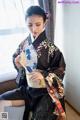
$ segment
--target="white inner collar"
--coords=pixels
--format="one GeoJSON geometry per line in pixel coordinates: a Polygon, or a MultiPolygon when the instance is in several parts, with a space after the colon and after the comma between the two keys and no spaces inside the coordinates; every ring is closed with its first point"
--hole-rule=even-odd
{"type": "Polygon", "coordinates": [[[31,33],[31,38],[32,44],[35,40],[35,39],[31,33]]]}

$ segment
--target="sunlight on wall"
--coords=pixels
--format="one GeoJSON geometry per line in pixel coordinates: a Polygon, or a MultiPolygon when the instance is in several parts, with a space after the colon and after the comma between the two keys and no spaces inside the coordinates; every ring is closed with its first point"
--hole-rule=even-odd
{"type": "MultiPolygon", "coordinates": [[[[55,27],[55,32],[54,41],[56,45],[60,50],[63,54],[63,55],[65,59],[64,48],[64,29],[63,16],[64,15],[63,12],[63,4],[59,4],[58,1],[59,0],[57,0],[56,5],[56,18],[55,22],[56,20],[55,27]]],[[[65,77],[63,81],[64,83],[65,86],[65,77]]]]}
{"type": "Polygon", "coordinates": [[[62,52],[63,52],[63,34],[64,36],[63,31],[63,9],[62,5],[57,2],[56,5],[57,3],[56,8],[56,18],[55,31],[55,40],[54,40],[56,45],[57,45],[62,52]]]}

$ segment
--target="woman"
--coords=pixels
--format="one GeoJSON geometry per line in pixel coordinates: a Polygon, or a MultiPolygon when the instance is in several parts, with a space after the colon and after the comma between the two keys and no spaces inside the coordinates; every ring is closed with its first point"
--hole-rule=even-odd
{"type": "MultiPolygon", "coordinates": [[[[19,47],[13,56],[13,61],[14,65],[18,72],[18,76],[17,79],[19,79],[19,87],[16,89],[12,91],[5,93],[0,96],[1,101],[0,101],[3,110],[4,106],[15,106],[26,105],[26,108],[27,112],[31,110],[33,111],[33,120],[44,120],[42,119],[51,120],[55,120],[57,119],[57,115],[53,114],[55,112],[55,108],[56,106],[55,102],[52,102],[51,94],[49,94],[48,87],[46,89],[47,84],[46,79],[50,77],[50,74],[54,74],[53,73],[62,79],[64,75],[65,68],[65,64],[63,56],[59,49],[47,39],[45,32],[45,26],[47,22],[47,18],[46,14],[44,10],[38,6],[32,6],[27,10],[26,14],[26,18],[25,16],[26,23],[30,31],[30,33],[28,37],[19,45],[19,47]],[[26,56],[26,63],[22,61],[22,57],[26,56]]],[[[63,109],[65,109],[64,102],[64,97],[60,99],[60,101],[63,107],[63,109]]]]}

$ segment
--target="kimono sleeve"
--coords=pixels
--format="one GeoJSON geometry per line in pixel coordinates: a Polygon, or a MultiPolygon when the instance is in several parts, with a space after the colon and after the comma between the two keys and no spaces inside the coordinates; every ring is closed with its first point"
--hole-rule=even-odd
{"type": "Polygon", "coordinates": [[[59,48],[56,52],[55,50],[55,53],[53,57],[52,56],[51,60],[52,58],[50,66],[52,67],[50,67],[52,72],[56,74],[59,78],[63,79],[63,78],[65,74],[65,70],[66,66],[64,58],[62,52],[60,52],[59,48]]]}
{"type": "Polygon", "coordinates": [[[49,73],[53,73],[57,75],[60,79],[64,79],[63,78],[65,74],[65,70],[66,66],[64,58],[62,52],[58,49],[52,52],[54,53],[50,55],[49,58],[49,68],[48,69],[43,71],[43,76],[46,77],[47,77],[49,73]]]}

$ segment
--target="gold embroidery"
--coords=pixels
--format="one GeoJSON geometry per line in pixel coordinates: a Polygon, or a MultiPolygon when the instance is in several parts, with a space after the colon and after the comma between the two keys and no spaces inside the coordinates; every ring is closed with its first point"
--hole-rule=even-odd
{"type": "Polygon", "coordinates": [[[48,56],[53,55],[54,51],[57,51],[59,49],[57,47],[46,39],[47,40],[42,41],[38,47],[37,47],[38,59],[41,55],[41,50],[44,46],[45,49],[48,49],[48,56]]]}

